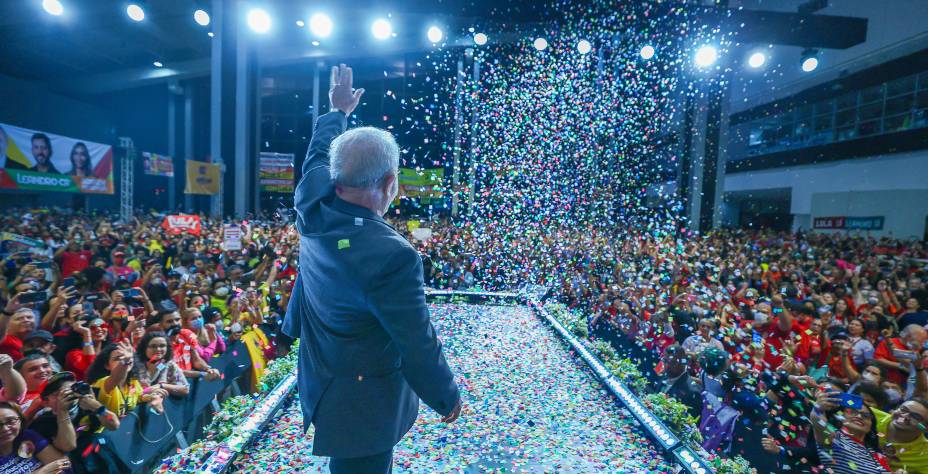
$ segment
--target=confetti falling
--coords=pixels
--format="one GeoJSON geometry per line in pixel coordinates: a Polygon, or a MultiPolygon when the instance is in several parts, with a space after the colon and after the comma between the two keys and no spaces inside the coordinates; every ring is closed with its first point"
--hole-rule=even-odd
{"type": "MultiPolygon", "coordinates": [[[[453,305],[432,305],[432,320],[442,338],[449,364],[455,372],[464,397],[464,411],[458,422],[448,425],[438,423],[438,415],[423,405],[417,423],[394,450],[394,472],[643,472],[660,473],[671,472],[670,466],[636,426],[635,420],[608,395],[592,375],[526,307],[453,305]]],[[[235,471],[244,473],[305,472],[327,472],[326,459],[311,456],[312,435],[303,436],[300,429],[302,422],[298,404],[294,403],[282,412],[262,437],[235,462],[235,471]]]]}

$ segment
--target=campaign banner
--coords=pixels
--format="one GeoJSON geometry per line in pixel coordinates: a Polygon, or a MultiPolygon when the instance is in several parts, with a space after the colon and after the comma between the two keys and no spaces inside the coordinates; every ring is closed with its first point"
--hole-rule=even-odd
{"type": "Polygon", "coordinates": [[[199,216],[195,215],[167,215],[161,225],[163,229],[170,233],[175,234],[187,233],[195,235],[200,235],[201,231],[201,221],[199,216]]]}
{"type": "Polygon", "coordinates": [[[46,244],[40,240],[27,237],[11,232],[0,232],[0,254],[6,255],[21,252],[42,251],[46,244]]]}
{"type": "Polygon", "coordinates": [[[185,194],[195,194],[214,195],[219,193],[220,181],[220,165],[191,160],[186,160],[186,181],[185,194]]]}
{"type": "Polygon", "coordinates": [[[242,250],[242,230],[240,226],[235,224],[223,224],[223,247],[225,251],[234,250],[242,250]]]}
{"type": "Polygon", "coordinates": [[[0,123],[0,188],[30,191],[45,191],[102,194],[113,194],[113,153],[112,146],[43,132],[0,123]]]}
{"type": "Polygon", "coordinates": [[[444,168],[425,169],[419,170],[407,168],[399,168],[399,191],[398,196],[403,196],[409,198],[417,198],[424,204],[442,200],[444,191],[443,185],[444,177],[444,168]]]}
{"type": "Polygon", "coordinates": [[[293,164],[294,158],[294,154],[288,154],[268,152],[261,152],[259,156],[259,182],[262,192],[268,192],[291,193],[294,191],[294,169],[293,164]]]}
{"type": "Polygon", "coordinates": [[[853,217],[843,216],[833,216],[829,217],[818,217],[813,219],[813,229],[846,230],[882,230],[885,224],[885,216],[879,216],[853,217]]]}
{"type": "Polygon", "coordinates": [[[885,223],[885,218],[882,216],[870,216],[868,217],[847,217],[845,221],[846,229],[853,230],[882,230],[885,223]]]}
{"type": "Polygon", "coordinates": [[[148,152],[142,152],[143,162],[143,172],[148,175],[170,177],[174,177],[174,166],[172,157],[148,152]]]}
{"type": "Polygon", "coordinates": [[[813,223],[813,228],[818,229],[845,229],[845,217],[841,216],[836,216],[834,217],[820,217],[814,218],[813,223]]]}

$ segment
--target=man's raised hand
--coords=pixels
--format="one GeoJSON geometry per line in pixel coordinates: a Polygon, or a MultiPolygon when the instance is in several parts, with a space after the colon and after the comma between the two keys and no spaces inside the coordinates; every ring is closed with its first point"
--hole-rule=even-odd
{"type": "Polygon", "coordinates": [[[355,90],[352,88],[353,82],[353,76],[352,69],[343,64],[337,67],[333,66],[331,70],[329,98],[331,109],[341,111],[349,116],[357,106],[364,91],[363,88],[355,90]]]}

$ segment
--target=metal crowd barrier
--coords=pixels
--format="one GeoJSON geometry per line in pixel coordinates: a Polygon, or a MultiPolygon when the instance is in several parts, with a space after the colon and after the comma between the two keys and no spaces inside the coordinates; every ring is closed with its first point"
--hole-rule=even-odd
{"type": "Polygon", "coordinates": [[[251,361],[245,346],[241,341],[228,344],[226,352],[218,357],[210,359],[209,364],[223,374],[223,378],[216,381],[190,380],[190,394],[183,398],[170,397],[164,401],[164,414],[154,414],[147,405],[140,405],[120,420],[119,430],[113,431],[106,430],[102,434],[101,448],[109,451],[123,466],[122,472],[140,473],[161,461],[175,445],[184,448],[188,445],[185,432],[213,405],[218,394],[230,387],[237,394],[237,386],[233,386],[241,376],[250,373],[251,361]]]}

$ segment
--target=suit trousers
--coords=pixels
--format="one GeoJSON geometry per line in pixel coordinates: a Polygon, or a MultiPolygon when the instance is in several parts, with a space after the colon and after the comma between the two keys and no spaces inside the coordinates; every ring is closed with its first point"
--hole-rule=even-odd
{"type": "Polygon", "coordinates": [[[388,474],[392,473],[392,450],[374,455],[356,458],[330,458],[329,469],[331,474],[388,474]]]}

